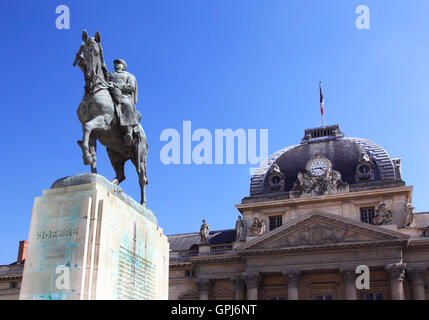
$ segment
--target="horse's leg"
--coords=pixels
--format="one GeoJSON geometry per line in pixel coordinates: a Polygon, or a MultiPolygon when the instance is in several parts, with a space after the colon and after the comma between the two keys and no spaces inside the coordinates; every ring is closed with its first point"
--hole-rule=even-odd
{"type": "Polygon", "coordinates": [[[97,173],[97,162],[96,151],[97,141],[95,137],[94,137],[92,133],[90,136],[89,143],[89,150],[92,157],[91,168],[91,173],[97,173]]]}
{"type": "Polygon", "coordinates": [[[104,116],[100,115],[89,121],[82,126],[83,128],[83,137],[82,141],[78,141],[78,143],[82,149],[83,155],[84,165],[88,165],[92,164],[93,160],[93,157],[90,152],[89,147],[89,141],[91,133],[94,129],[103,129],[103,130],[107,129],[107,124],[106,124],[104,116]]]}
{"type": "Polygon", "coordinates": [[[113,167],[115,171],[116,175],[115,179],[111,182],[114,184],[118,184],[125,180],[124,167],[125,163],[127,159],[124,158],[119,154],[111,149],[107,148],[106,148],[109,158],[113,167]]]}
{"type": "Polygon", "coordinates": [[[143,205],[147,203],[146,196],[146,192],[145,188],[148,183],[148,181],[146,173],[146,162],[147,150],[147,146],[145,146],[146,141],[140,141],[136,146],[134,155],[132,156],[131,160],[134,165],[136,168],[139,177],[139,181],[141,192],[141,202],[139,202],[143,205]]]}

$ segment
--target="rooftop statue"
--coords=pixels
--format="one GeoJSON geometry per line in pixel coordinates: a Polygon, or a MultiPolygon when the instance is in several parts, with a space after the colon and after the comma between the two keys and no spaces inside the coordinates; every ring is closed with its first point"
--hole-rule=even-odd
{"type": "Polygon", "coordinates": [[[146,159],[148,148],[145,132],[139,122],[141,118],[140,113],[136,110],[137,96],[137,81],[131,73],[126,72],[128,66],[124,60],[118,58],[114,62],[114,72],[109,74],[104,59],[100,34],[97,30],[95,37],[89,37],[85,29],[82,35],[83,42],[76,56],[74,66],[78,65],[84,74],[85,84],[84,96],[78,108],[77,113],[83,129],[83,139],[77,142],[83,151],[83,160],[85,165],[91,165],[91,173],[97,173],[96,158],[96,144],[97,140],[105,146],[116,176],[112,183],[117,184],[125,180],[124,167],[126,161],[131,160],[137,170],[141,192],[141,204],[146,204],[145,188],[148,183],[146,171],[146,159]]]}

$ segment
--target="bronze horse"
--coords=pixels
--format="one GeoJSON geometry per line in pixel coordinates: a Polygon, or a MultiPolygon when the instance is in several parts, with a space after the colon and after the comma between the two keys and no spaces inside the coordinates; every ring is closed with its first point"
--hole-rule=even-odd
{"type": "Polygon", "coordinates": [[[104,60],[100,34],[97,30],[95,37],[89,37],[85,29],[81,37],[84,42],[76,56],[74,67],[78,62],[79,68],[83,71],[85,80],[85,91],[84,96],[78,108],[77,113],[83,129],[83,139],[77,142],[83,151],[83,160],[85,165],[91,165],[91,173],[97,173],[96,158],[96,141],[99,140],[106,148],[110,160],[116,174],[116,176],[112,183],[117,184],[125,180],[124,167],[126,161],[131,160],[137,170],[141,192],[141,204],[146,204],[145,188],[148,183],[146,171],[146,159],[148,148],[145,132],[140,124],[133,131],[133,141],[130,146],[124,142],[122,133],[119,124],[119,120],[115,108],[115,103],[108,89],[112,87],[108,82],[108,71],[104,60]]]}

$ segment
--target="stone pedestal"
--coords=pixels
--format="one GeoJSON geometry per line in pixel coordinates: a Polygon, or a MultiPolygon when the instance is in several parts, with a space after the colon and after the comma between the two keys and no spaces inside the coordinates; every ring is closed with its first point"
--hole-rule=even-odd
{"type": "Polygon", "coordinates": [[[42,197],[35,199],[29,235],[29,239],[20,299],[63,299],[67,300],[120,299],[168,299],[169,245],[152,211],[139,204],[102,176],[95,174],[84,174],[57,180],[50,189],[44,191],[42,197]]]}

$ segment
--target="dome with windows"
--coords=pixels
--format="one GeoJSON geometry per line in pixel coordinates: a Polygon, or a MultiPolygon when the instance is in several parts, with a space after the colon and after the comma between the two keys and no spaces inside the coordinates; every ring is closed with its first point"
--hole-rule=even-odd
{"type": "Polygon", "coordinates": [[[338,125],[332,125],[305,130],[305,135],[300,144],[288,147],[276,152],[260,165],[251,180],[250,191],[250,197],[244,198],[244,202],[252,202],[260,198],[275,198],[279,199],[357,191],[380,188],[388,186],[404,186],[401,176],[400,159],[392,159],[382,147],[367,139],[345,137],[338,125]]]}

